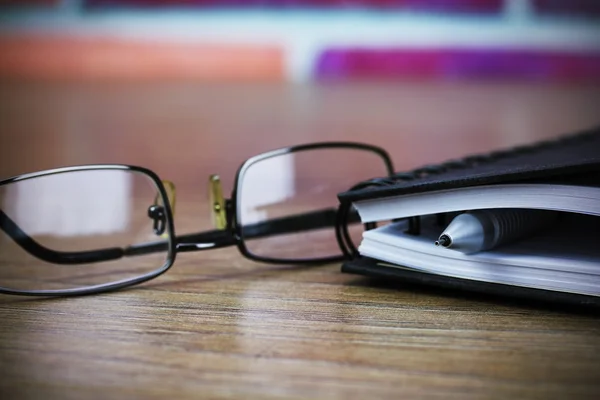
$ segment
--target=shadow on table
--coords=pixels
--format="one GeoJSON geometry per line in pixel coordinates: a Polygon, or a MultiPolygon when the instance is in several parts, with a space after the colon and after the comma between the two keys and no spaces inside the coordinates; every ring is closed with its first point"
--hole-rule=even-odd
{"type": "Polygon", "coordinates": [[[377,289],[400,291],[421,296],[432,296],[448,300],[452,300],[455,305],[457,300],[462,304],[476,305],[493,308],[500,307],[517,307],[523,309],[523,311],[539,311],[600,316],[600,309],[597,305],[587,304],[577,305],[560,303],[549,300],[509,297],[497,294],[476,292],[440,287],[435,287],[430,285],[414,282],[409,283],[405,282],[391,281],[385,278],[371,277],[362,277],[347,284],[349,285],[362,287],[379,288],[377,289]]]}

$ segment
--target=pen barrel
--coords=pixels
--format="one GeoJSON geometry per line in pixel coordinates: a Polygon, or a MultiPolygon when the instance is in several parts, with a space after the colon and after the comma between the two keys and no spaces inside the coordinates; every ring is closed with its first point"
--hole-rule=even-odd
{"type": "Polygon", "coordinates": [[[487,250],[522,239],[552,225],[556,221],[558,213],[552,211],[529,209],[497,209],[492,211],[488,210],[475,211],[471,213],[478,218],[484,226],[486,231],[485,237],[481,250],[487,250]]]}

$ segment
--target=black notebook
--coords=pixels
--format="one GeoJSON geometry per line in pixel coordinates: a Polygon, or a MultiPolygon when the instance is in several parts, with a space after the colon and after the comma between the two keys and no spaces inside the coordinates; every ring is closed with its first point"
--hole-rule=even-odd
{"type": "MultiPolygon", "coordinates": [[[[354,258],[344,264],[343,271],[367,275],[428,283],[460,289],[494,292],[510,296],[544,298],[567,302],[600,304],[600,164],[600,129],[594,129],[554,140],[450,161],[360,183],[348,191],[338,195],[341,204],[338,237],[346,252],[354,258]],[[532,211],[553,216],[539,229],[530,229],[527,235],[515,236],[490,248],[467,251],[459,246],[446,248],[435,244],[455,218],[461,214],[486,213],[491,215],[514,211],[519,215],[531,215],[532,211]],[[357,250],[351,240],[347,228],[353,212],[358,212],[359,219],[369,228],[364,232],[357,250]]],[[[523,229],[534,224],[526,219],[520,221],[512,216],[513,225],[523,229]]],[[[509,231],[510,225],[500,225],[495,233],[509,231]]]]}

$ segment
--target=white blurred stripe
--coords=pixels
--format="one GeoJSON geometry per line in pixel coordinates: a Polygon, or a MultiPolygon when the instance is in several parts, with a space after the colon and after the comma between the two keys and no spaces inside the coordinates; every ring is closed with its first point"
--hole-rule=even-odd
{"type": "Polygon", "coordinates": [[[98,234],[108,234],[121,231],[129,224],[131,195],[131,175],[124,171],[116,171],[98,170],[54,175],[17,182],[6,187],[8,191],[5,199],[4,211],[29,235],[80,236],[98,234]]]}
{"type": "Polygon", "coordinates": [[[266,220],[268,216],[267,206],[283,202],[286,199],[293,197],[295,193],[295,169],[294,160],[295,156],[292,153],[280,156],[272,157],[256,163],[251,166],[243,176],[241,183],[241,202],[240,207],[242,224],[254,223],[266,220]]]}

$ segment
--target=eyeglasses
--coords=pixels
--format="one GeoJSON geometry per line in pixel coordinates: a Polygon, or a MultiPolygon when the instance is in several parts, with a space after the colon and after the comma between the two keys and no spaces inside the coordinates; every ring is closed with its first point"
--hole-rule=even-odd
{"type": "MultiPolygon", "coordinates": [[[[166,272],[174,262],[177,253],[237,246],[242,255],[252,260],[269,263],[318,264],[342,260],[342,256],[336,240],[337,194],[366,179],[392,174],[393,168],[389,155],[380,147],[342,141],[301,145],[272,151],[247,159],[238,170],[230,199],[223,199],[219,176],[213,175],[209,178],[210,207],[215,230],[177,236],[174,229],[175,188],[172,183],[161,180],[154,172],[141,167],[125,165],[89,165],[62,168],[22,175],[0,181],[0,264],[0,293],[30,295],[57,296],[98,293],[145,282],[166,272]]],[[[351,234],[357,237],[363,232],[358,218],[352,219],[351,234]]]]}

